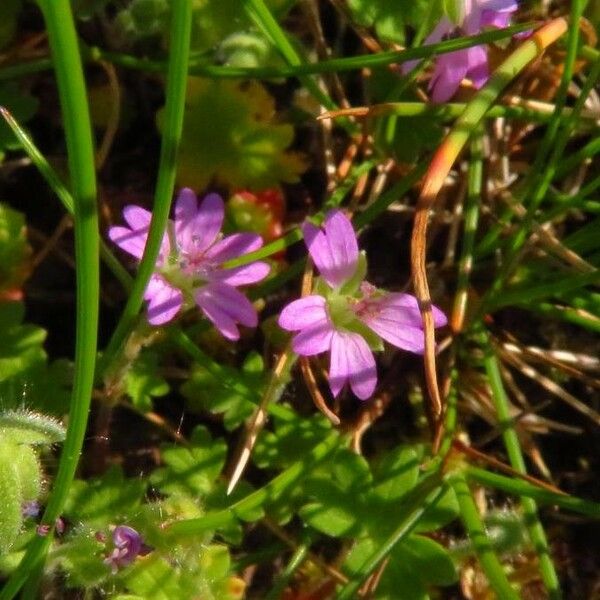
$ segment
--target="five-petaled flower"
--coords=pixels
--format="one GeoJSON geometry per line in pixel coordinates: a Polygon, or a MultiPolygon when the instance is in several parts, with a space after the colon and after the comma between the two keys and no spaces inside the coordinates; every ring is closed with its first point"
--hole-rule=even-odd
{"type": "MultiPolygon", "coordinates": [[[[415,296],[403,293],[391,293],[377,288],[364,280],[367,268],[365,255],[359,251],[356,236],[350,221],[340,210],[332,210],[326,217],[323,229],[306,222],[303,226],[304,239],[311,257],[321,276],[316,282],[313,294],[291,302],[281,311],[278,324],[284,329],[294,332],[292,347],[297,354],[307,357],[330,351],[329,385],[334,396],[338,395],[348,381],[355,396],[365,400],[373,394],[377,381],[377,375],[373,350],[383,349],[383,339],[399,348],[416,353],[424,353],[424,337],[422,317],[415,296]]],[[[446,316],[436,307],[432,307],[435,327],[446,325],[446,316]]]]}
{"type": "MultiPolygon", "coordinates": [[[[219,195],[212,193],[207,195],[198,207],[197,197],[191,189],[183,188],[176,199],[174,222],[169,220],[168,229],[163,238],[154,273],[150,280],[144,296],[148,303],[148,321],[154,325],[164,324],[174,318],[181,309],[196,304],[221,333],[229,340],[238,340],[240,335],[237,323],[254,328],[257,324],[257,314],[251,303],[236,287],[258,282],[268,275],[270,267],[266,262],[259,261],[232,268],[224,268],[223,263],[258,249],[263,245],[262,237],[253,233],[237,233],[224,237],[220,234],[224,218],[224,203],[219,195]]],[[[124,208],[123,215],[129,227],[114,226],[109,229],[109,238],[121,248],[139,260],[143,254],[146,243],[151,216],[150,212],[139,206],[131,205],[124,208]]]]}
{"type": "MultiPolygon", "coordinates": [[[[429,88],[432,94],[432,100],[437,103],[446,102],[456,93],[463,79],[470,79],[476,89],[481,88],[489,78],[488,58],[486,49],[479,45],[440,55],[436,59],[434,71],[429,84],[429,88]]],[[[475,35],[490,27],[503,28],[508,26],[513,13],[518,9],[517,0],[456,0],[458,7],[458,26],[447,17],[443,17],[433,31],[426,39],[426,44],[433,44],[457,35],[475,35]]],[[[402,66],[405,73],[414,67],[419,61],[409,61],[402,66]]]]}
{"type": "Polygon", "coordinates": [[[150,552],[152,548],[144,544],[142,537],[136,530],[131,527],[124,525],[120,525],[114,528],[112,538],[114,547],[111,553],[105,558],[103,562],[110,566],[112,573],[115,574],[121,568],[125,567],[135,560],[136,556],[144,556],[150,552]]]}

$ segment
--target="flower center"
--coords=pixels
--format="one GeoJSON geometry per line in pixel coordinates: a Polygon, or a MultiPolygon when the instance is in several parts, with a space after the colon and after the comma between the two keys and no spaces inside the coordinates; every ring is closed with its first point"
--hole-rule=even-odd
{"type": "Polygon", "coordinates": [[[336,329],[346,329],[352,322],[356,320],[356,316],[352,306],[356,301],[349,296],[332,293],[327,299],[327,307],[329,316],[336,329]]]}

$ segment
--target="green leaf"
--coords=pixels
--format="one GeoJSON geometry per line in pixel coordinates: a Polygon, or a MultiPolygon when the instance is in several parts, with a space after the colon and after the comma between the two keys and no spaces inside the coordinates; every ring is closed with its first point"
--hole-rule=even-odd
{"type": "Polygon", "coordinates": [[[27,241],[26,234],[25,218],[22,213],[13,209],[5,203],[0,202],[0,294],[10,292],[19,292],[23,284],[29,275],[30,267],[30,259],[32,251],[27,241]]]}
{"type": "Polygon", "coordinates": [[[425,585],[419,576],[419,573],[414,572],[410,563],[405,564],[397,560],[392,559],[388,563],[377,588],[377,600],[395,600],[399,598],[403,600],[429,600],[429,596],[425,585]]]}
{"type": "Polygon", "coordinates": [[[125,584],[130,591],[148,600],[171,600],[175,598],[192,598],[199,595],[199,589],[194,589],[196,583],[194,578],[178,569],[156,554],[153,553],[143,559],[137,561],[127,569],[123,576],[125,584]]]}
{"type": "Polygon", "coordinates": [[[398,545],[391,553],[391,560],[408,567],[411,572],[422,580],[424,584],[444,586],[451,585],[457,581],[457,571],[448,551],[432,539],[418,535],[412,535],[403,543],[398,545]]]}
{"type": "MultiPolygon", "coordinates": [[[[377,589],[377,600],[395,600],[399,598],[410,600],[424,600],[428,598],[427,589],[428,585],[451,585],[457,581],[456,569],[446,549],[431,539],[416,535],[412,535],[404,542],[393,548],[377,589]]],[[[344,570],[354,576],[360,574],[367,561],[376,551],[380,545],[380,541],[369,537],[362,537],[353,547],[348,554],[344,563],[344,570]]],[[[393,528],[392,521],[389,529],[393,528]]]]}
{"type": "Polygon", "coordinates": [[[0,49],[4,49],[14,38],[17,28],[17,20],[22,7],[22,0],[3,0],[0,4],[0,49]]]}
{"type": "MultiPolygon", "coordinates": [[[[178,184],[202,190],[212,181],[228,187],[239,188],[262,189],[274,186],[281,182],[295,183],[306,167],[304,160],[297,154],[286,150],[293,140],[294,132],[292,125],[278,123],[275,119],[275,104],[273,99],[262,85],[256,81],[242,83],[194,78],[189,78],[185,119],[186,125],[183,132],[178,163],[178,184]]],[[[162,111],[158,116],[159,126],[162,119],[162,111]]]]}
{"type": "Polygon", "coordinates": [[[5,439],[10,439],[17,444],[40,445],[49,445],[63,441],[65,436],[65,428],[54,418],[27,410],[8,410],[0,413],[0,436],[5,439]]]}
{"type": "Polygon", "coordinates": [[[46,355],[42,346],[47,333],[42,329],[34,325],[22,324],[24,313],[24,305],[17,302],[0,303],[0,330],[2,334],[0,338],[0,382],[24,373],[33,367],[45,363],[46,355]]]}
{"type": "Polygon", "coordinates": [[[266,431],[260,436],[253,453],[253,460],[260,468],[285,468],[301,459],[318,443],[325,437],[330,430],[328,422],[320,415],[314,415],[308,418],[299,417],[292,421],[283,423],[275,422],[275,432],[266,431]]]}
{"type": "Polygon", "coordinates": [[[153,398],[165,396],[169,391],[169,386],[165,379],[158,372],[158,357],[155,353],[148,351],[142,351],[126,374],[125,379],[125,390],[131,399],[133,404],[139,409],[143,411],[150,411],[153,407],[153,398]]]}
{"type": "Polygon", "coordinates": [[[171,446],[164,446],[161,454],[166,467],[159,469],[152,474],[149,480],[165,494],[184,494],[192,497],[205,496],[212,490],[225,462],[227,447],[223,439],[213,440],[207,429],[203,427],[197,427],[192,434],[189,447],[171,446]]]}
{"type": "Polygon", "coordinates": [[[180,388],[181,392],[187,401],[187,407],[191,410],[205,410],[215,414],[222,414],[226,429],[231,430],[237,427],[247,419],[254,411],[255,405],[249,398],[259,399],[264,387],[264,366],[261,356],[255,352],[251,352],[246,359],[241,370],[224,365],[219,365],[224,381],[200,366],[195,367],[190,377],[180,388]],[[227,385],[227,382],[236,382],[235,386],[227,385]]]}
{"type": "Polygon", "coordinates": [[[308,503],[300,509],[299,516],[308,524],[319,531],[333,537],[348,537],[358,534],[362,528],[361,520],[357,510],[358,499],[350,498],[334,486],[323,486],[323,492],[327,495],[326,504],[324,501],[308,503]]]}
{"type": "Polygon", "coordinates": [[[83,587],[87,588],[100,585],[109,577],[110,571],[109,567],[103,563],[105,549],[105,545],[96,538],[93,531],[77,529],[69,535],[69,539],[56,548],[50,558],[50,565],[60,566],[68,575],[65,579],[66,586],[70,588],[83,587]]]}
{"type": "Polygon", "coordinates": [[[363,26],[374,28],[377,35],[381,40],[404,44],[406,27],[411,26],[416,29],[430,15],[430,0],[348,0],[347,4],[355,20],[363,26]]]}
{"type": "Polygon", "coordinates": [[[379,463],[374,466],[373,473],[373,477],[375,481],[375,485],[373,488],[373,497],[383,502],[392,502],[399,499],[409,491],[416,485],[419,473],[419,466],[420,462],[417,454],[412,448],[406,447],[402,447],[390,450],[379,463]]]}
{"type": "Polygon", "coordinates": [[[77,480],[72,484],[64,511],[65,515],[73,522],[84,522],[90,526],[103,527],[110,523],[128,522],[139,509],[145,491],[146,483],[140,479],[126,479],[121,469],[117,467],[112,467],[101,477],[85,481],[77,480]]]}
{"type": "Polygon", "coordinates": [[[306,504],[300,509],[299,514],[306,522],[316,529],[333,537],[358,535],[364,528],[371,507],[367,501],[367,496],[371,483],[371,476],[368,465],[364,458],[348,450],[342,449],[336,454],[333,463],[321,468],[314,476],[307,478],[304,484],[304,494],[315,500],[306,504]]]}
{"type": "MultiPolygon", "coordinates": [[[[25,123],[31,119],[37,112],[39,107],[39,100],[26,91],[22,90],[18,84],[14,82],[7,82],[0,85],[0,106],[6,107],[15,119],[21,124],[25,123]]],[[[21,148],[21,144],[17,139],[11,128],[7,125],[4,119],[0,119],[0,151],[9,150],[16,150],[21,148]]],[[[0,4],[4,5],[5,0],[0,4]]]]}
{"type": "Polygon", "coordinates": [[[416,526],[415,531],[423,533],[424,532],[435,531],[450,523],[457,518],[459,511],[458,503],[454,492],[450,487],[442,496],[435,505],[428,507],[416,526]]]}

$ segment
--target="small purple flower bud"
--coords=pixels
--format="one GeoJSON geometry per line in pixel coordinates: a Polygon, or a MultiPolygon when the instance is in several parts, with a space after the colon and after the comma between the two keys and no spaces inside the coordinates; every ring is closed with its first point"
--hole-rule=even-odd
{"type": "Polygon", "coordinates": [[[22,506],[22,516],[25,518],[34,518],[38,516],[40,512],[40,506],[38,502],[34,500],[25,502],[22,506]]]}
{"type": "Polygon", "coordinates": [[[65,522],[61,517],[58,517],[55,522],[55,530],[58,535],[60,535],[64,533],[66,527],[65,522]]]}
{"type": "Polygon", "coordinates": [[[140,534],[134,529],[125,525],[116,526],[113,532],[113,540],[114,548],[109,556],[104,559],[104,563],[110,566],[113,574],[116,574],[119,569],[125,567],[135,560],[136,556],[143,556],[149,553],[153,549],[144,543],[140,534]]]}

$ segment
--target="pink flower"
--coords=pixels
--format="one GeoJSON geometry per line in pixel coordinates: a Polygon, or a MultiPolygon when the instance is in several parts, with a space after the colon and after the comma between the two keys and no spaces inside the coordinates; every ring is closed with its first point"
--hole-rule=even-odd
{"type": "MultiPolygon", "coordinates": [[[[486,49],[482,46],[475,46],[453,52],[440,55],[436,60],[433,74],[429,84],[429,89],[432,94],[432,100],[437,103],[445,102],[451,99],[458,89],[463,78],[470,79],[476,89],[480,89],[489,79],[489,69],[486,49]]],[[[511,17],[518,7],[516,0],[456,0],[459,4],[459,27],[446,17],[441,20],[433,31],[426,39],[426,44],[436,43],[455,35],[474,35],[489,27],[503,28],[509,26],[511,17]]],[[[410,61],[403,64],[403,72],[409,72],[419,61],[410,61]]]]}
{"type": "MultiPolygon", "coordinates": [[[[169,220],[168,230],[163,239],[155,270],[150,280],[144,296],[148,303],[148,321],[154,325],[161,325],[173,319],[182,308],[195,304],[200,307],[204,314],[227,339],[238,340],[240,335],[237,323],[254,328],[257,324],[257,313],[249,301],[236,287],[255,283],[267,276],[270,268],[266,262],[255,262],[235,268],[223,268],[223,263],[258,249],[262,246],[262,237],[252,233],[238,233],[224,237],[220,233],[224,217],[224,203],[218,194],[207,194],[198,208],[197,197],[191,189],[183,188],[176,199],[174,222],[169,220]]],[[[110,228],[108,235],[119,247],[139,260],[143,255],[152,213],[141,207],[131,205],[124,208],[123,215],[129,227],[115,226],[110,228]]]]}
{"type": "MultiPolygon", "coordinates": [[[[399,348],[416,353],[424,352],[424,337],[422,319],[416,298],[410,294],[381,291],[363,279],[366,273],[366,258],[359,250],[355,233],[349,220],[339,209],[328,212],[322,229],[307,222],[303,227],[304,238],[311,257],[322,277],[317,280],[313,294],[292,302],[282,309],[278,323],[284,329],[294,332],[292,347],[297,354],[307,357],[330,351],[329,385],[334,396],[338,395],[348,381],[355,396],[366,401],[373,393],[378,382],[373,351],[383,349],[383,339],[399,348]]],[[[436,328],[447,324],[446,316],[436,307],[432,307],[436,328]]]]}
{"type": "Polygon", "coordinates": [[[113,540],[114,548],[110,555],[105,558],[103,562],[111,567],[113,575],[117,573],[118,569],[125,567],[135,560],[136,556],[144,556],[153,550],[144,543],[140,534],[134,529],[125,525],[116,526],[113,532],[113,540]]]}

